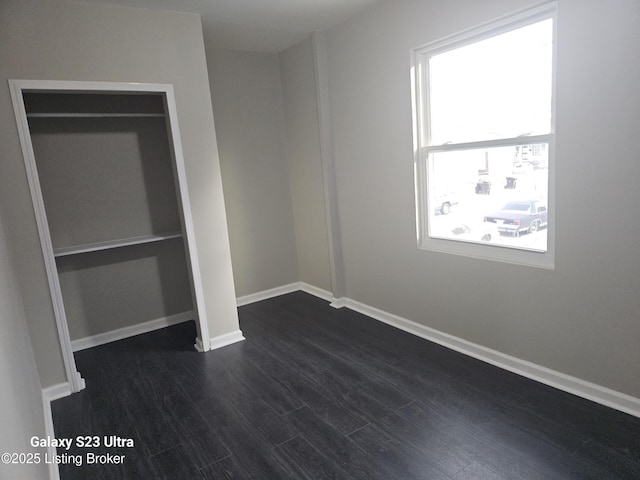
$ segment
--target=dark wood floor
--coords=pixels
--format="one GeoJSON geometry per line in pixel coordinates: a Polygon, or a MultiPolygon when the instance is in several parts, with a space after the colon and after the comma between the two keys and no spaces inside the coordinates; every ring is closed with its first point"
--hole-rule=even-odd
{"type": "MultiPolygon", "coordinates": [[[[126,455],[124,465],[61,466],[61,479],[364,479],[546,480],[563,479],[640,479],[640,420],[509,373],[399,331],[346,309],[335,310],[320,300],[300,292],[240,308],[241,327],[247,340],[203,355],[192,351],[195,328],[192,322],[77,353],[77,365],[87,382],[87,390],[52,403],[57,437],[116,435],[134,439],[135,448],[102,448],[97,451],[126,455]]],[[[87,453],[76,448],[66,454],[87,453]]]]}

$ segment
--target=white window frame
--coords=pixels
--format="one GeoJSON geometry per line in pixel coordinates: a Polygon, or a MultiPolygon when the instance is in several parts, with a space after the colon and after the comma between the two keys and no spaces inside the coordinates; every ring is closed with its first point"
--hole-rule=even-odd
{"type": "Polygon", "coordinates": [[[414,162],[417,244],[420,249],[550,269],[555,268],[555,120],[557,28],[556,1],[538,5],[500,18],[477,27],[427,44],[412,50],[411,55],[414,155],[414,162]],[[551,121],[549,134],[531,136],[437,145],[430,145],[429,110],[429,58],[435,55],[483,40],[546,19],[553,19],[551,121]],[[430,184],[429,171],[429,154],[437,152],[447,152],[483,148],[524,145],[536,143],[547,143],[549,159],[547,205],[549,213],[547,231],[547,251],[539,252],[506,246],[429,237],[428,229],[429,222],[428,188],[430,184]]]}

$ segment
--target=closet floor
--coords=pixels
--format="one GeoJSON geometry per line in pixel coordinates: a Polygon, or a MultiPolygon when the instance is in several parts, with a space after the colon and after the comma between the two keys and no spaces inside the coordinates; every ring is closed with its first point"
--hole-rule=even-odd
{"type": "Polygon", "coordinates": [[[561,479],[640,479],[640,418],[633,417],[512,374],[395,329],[347,309],[334,309],[320,299],[298,292],[239,308],[244,341],[203,355],[194,351],[195,324],[190,322],[76,353],[77,367],[87,381],[86,390],[52,403],[56,437],[98,436],[101,446],[57,451],[61,454],[81,456],[84,465],[60,464],[61,479],[364,479],[546,480],[561,479]],[[123,457],[123,464],[85,464],[89,452],[123,457]],[[104,447],[114,436],[133,440],[134,446],[104,447]]]}

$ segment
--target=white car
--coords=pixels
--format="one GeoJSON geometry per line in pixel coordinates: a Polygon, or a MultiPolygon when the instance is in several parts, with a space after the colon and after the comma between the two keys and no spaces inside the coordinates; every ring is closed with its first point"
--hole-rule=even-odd
{"type": "Polygon", "coordinates": [[[441,193],[435,193],[431,198],[431,205],[436,215],[438,214],[445,215],[450,214],[452,206],[457,205],[459,202],[455,193],[451,192],[441,193]]]}
{"type": "Polygon", "coordinates": [[[499,238],[499,232],[495,225],[479,222],[474,224],[461,224],[455,227],[452,231],[454,238],[462,240],[479,242],[477,241],[486,242],[494,241],[499,238]]]}

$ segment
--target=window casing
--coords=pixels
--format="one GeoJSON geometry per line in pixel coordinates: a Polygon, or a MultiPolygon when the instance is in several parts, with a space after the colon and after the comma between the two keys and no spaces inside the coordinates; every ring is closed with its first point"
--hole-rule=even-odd
{"type": "Polygon", "coordinates": [[[555,167],[554,163],[555,33],[555,3],[546,3],[413,50],[412,76],[415,170],[416,216],[418,246],[424,249],[548,268],[554,267],[555,167]],[[533,202],[526,214],[505,208],[514,202],[533,202]]]}

